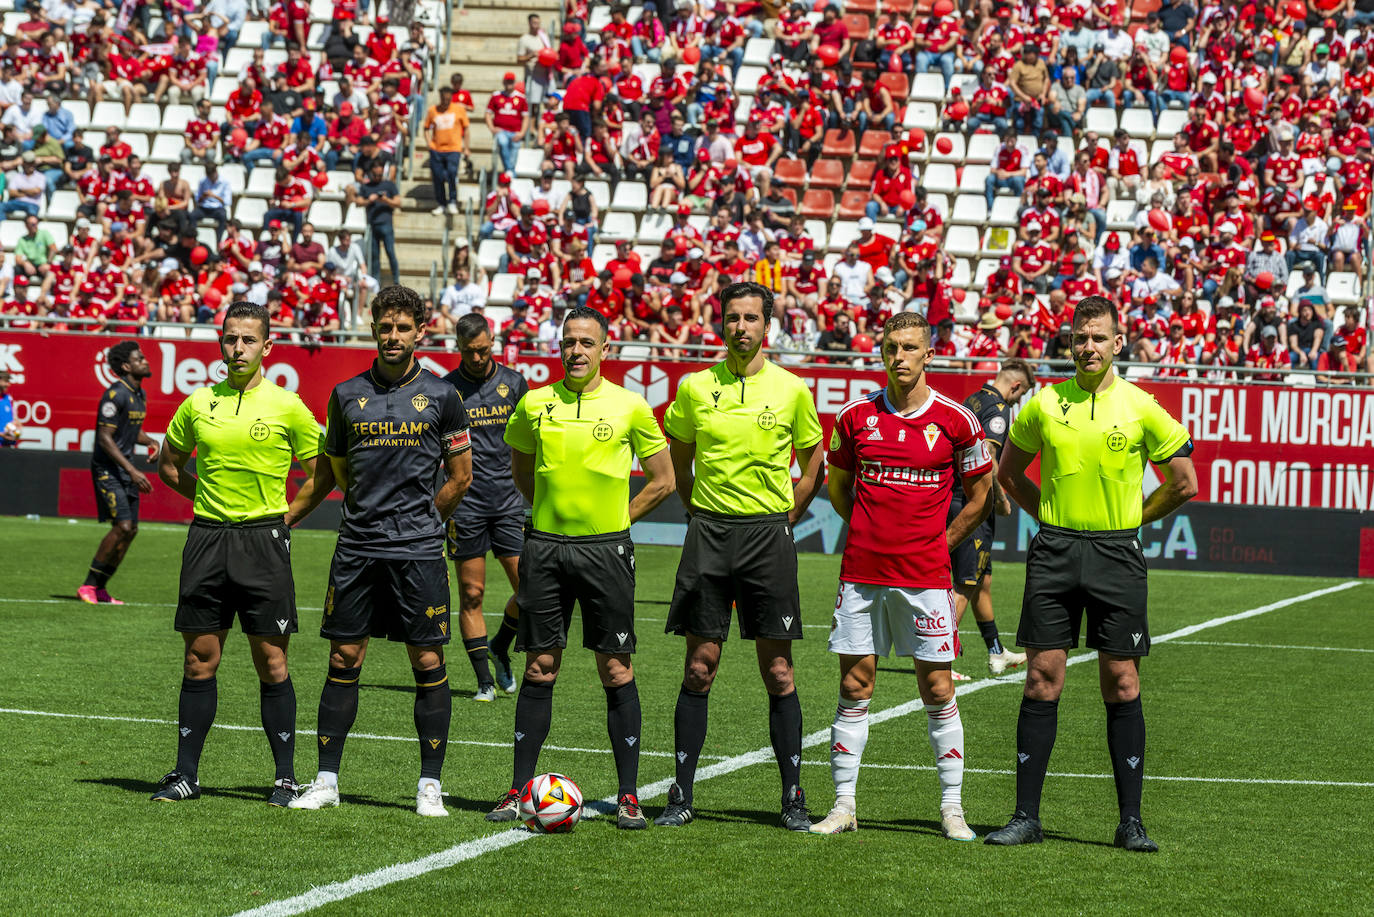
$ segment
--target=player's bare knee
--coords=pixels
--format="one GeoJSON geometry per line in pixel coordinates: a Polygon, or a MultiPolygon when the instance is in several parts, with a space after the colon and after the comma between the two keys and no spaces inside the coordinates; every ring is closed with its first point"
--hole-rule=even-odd
{"type": "Polygon", "coordinates": [[[766,690],[769,694],[777,696],[788,694],[794,689],[793,668],[791,660],[784,657],[778,657],[769,661],[760,668],[766,690]]]}
{"type": "Polygon", "coordinates": [[[543,684],[552,685],[556,682],[561,660],[561,654],[541,654],[529,653],[527,659],[524,675],[524,680],[534,684],[543,684]]]}
{"type": "Polygon", "coordinates": [[[698,658],[688,658],[684,671],[683,686],[690,691],[704,693],[709,691],[715,678],[717,669],[715,665],[704,659],[698,658]]]}
{"type": "Polygon", "coordinates": [[[873,680],[861,677],[852,670],[843,675],[841,680],[840,693],[842,699],[850,701],[870,700],[874,690],[873,680]]]}
{"type": "Polygon", "coordinates": [[[463,613],[478,612],[482,609],[485,591],[484,585],[472,583],[462,583],[460,597],[460,608],[463,613]]]}
{"type": "Polygon", "coordinates": [[[115,523],[115,528],[120,538],[125,542],[130,542],[137,535],[138,529],[137,524],[127,520],[122,520],[115,523]]]}
{"type": "Polygon", "coordinates": [[[330,668],[351,668],[361,666],[365,653],[365,649],[362,645],[350,644],[340,644],[332,647],[329,659],[330,668]]]}
{"type": "Polygon", "coordinates": [[[634,680],[634,670],[629,656],[624,654],[610,655],[597,654],[598,675],[604,687],[620,687],[629,683],[634,680]]]}

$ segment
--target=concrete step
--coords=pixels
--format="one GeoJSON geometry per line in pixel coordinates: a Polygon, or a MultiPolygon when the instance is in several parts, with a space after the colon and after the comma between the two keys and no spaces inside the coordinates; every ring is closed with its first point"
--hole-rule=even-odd
{"type": "Polygon", "coordinates": [[[452,23],[452,34],[456,40],[459,36],[492,36],[505,41],[513,58],[515,41],[528,28],[526,16],[536,10],[522,3],[519,7],[508,5],[504,8],[467,7],[455,12],[452,23]]]}
{"type": "Polygon", "coordinates": [[[464,10],[454,11],[459,14],[465,11],[482,10],[505,10],[510,20],[518,25],[517,35],[525,31],[527,24],[525,17],[530,12],[539,13],[543,18],[543,25],[546,31],[551,31],[552,20],[561,10],[560,0],[522,0],[518,10],[512,10],[510,0],[464,0],[464,10]]]}

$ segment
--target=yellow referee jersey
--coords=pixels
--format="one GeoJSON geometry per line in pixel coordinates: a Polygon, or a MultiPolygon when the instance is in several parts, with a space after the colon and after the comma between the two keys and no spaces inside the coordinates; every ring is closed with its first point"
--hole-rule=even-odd
{"type": "Polygon", "coordinates": [[[1010,431],[1010,441],[1025,452],[1040,453],[1040,522],[1081,531],[1131,530],[1140,527],[1142,515],[1142,485],[1145,461],[1166,462],[1189,442],[1189,432],[1146,392],[1118,376],[1106,390],[1095,393],[1086,392],[1072,379],[1041,389],[1020,411],[1010,431]]]}

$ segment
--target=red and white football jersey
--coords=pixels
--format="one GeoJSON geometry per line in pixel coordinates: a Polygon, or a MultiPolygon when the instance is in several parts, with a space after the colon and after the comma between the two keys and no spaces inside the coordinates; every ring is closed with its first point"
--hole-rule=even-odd
{"type": "Polygon", "coordinates": [[[947,515],[955,486],[962,486],[960,478],[991,472],[993,461],[977,417],[962,405],[932,390],[926,404],[907,416],[896,411],[882,389],[844,405],[836,419],[827,451],[830,464],[854,475],[855,498],[840,576],[846,582],[928,589],[951,587],[949,552],[945,536],[947,515]]]}

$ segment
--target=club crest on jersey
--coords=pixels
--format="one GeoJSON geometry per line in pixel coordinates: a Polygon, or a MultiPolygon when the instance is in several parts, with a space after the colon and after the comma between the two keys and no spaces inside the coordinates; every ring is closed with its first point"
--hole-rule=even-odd
{"type": "Polygon", "coordinates": [[[505,382],[497,384],[496,391],[499,397],[506,398],[510,392],[510,388],[505,382]]]}
{"type": "Polygon", "coordinates": [[[928,423],[923,430],[923,435],[929,449],[933,451],[940,437],[940,429],[935,423],[928,423]]]}
{"type": "Polygon", "coordinates": [[[423,394],[417,394],[410,401],[417,412],[423,412],[430,402],[428,398],[423,394]]]}
{"type": "Polygon", "coordinates": [[[369,399],[366,397],[359,397],[357,400],[360,409],[364,409],[369,399]]]}
{"type": "Polygon", "coordinates": [[[877,415],[869,415],[866,419],[866,425],[870,427],[874,427],[878,424],[878,419],[877,415]]]}

